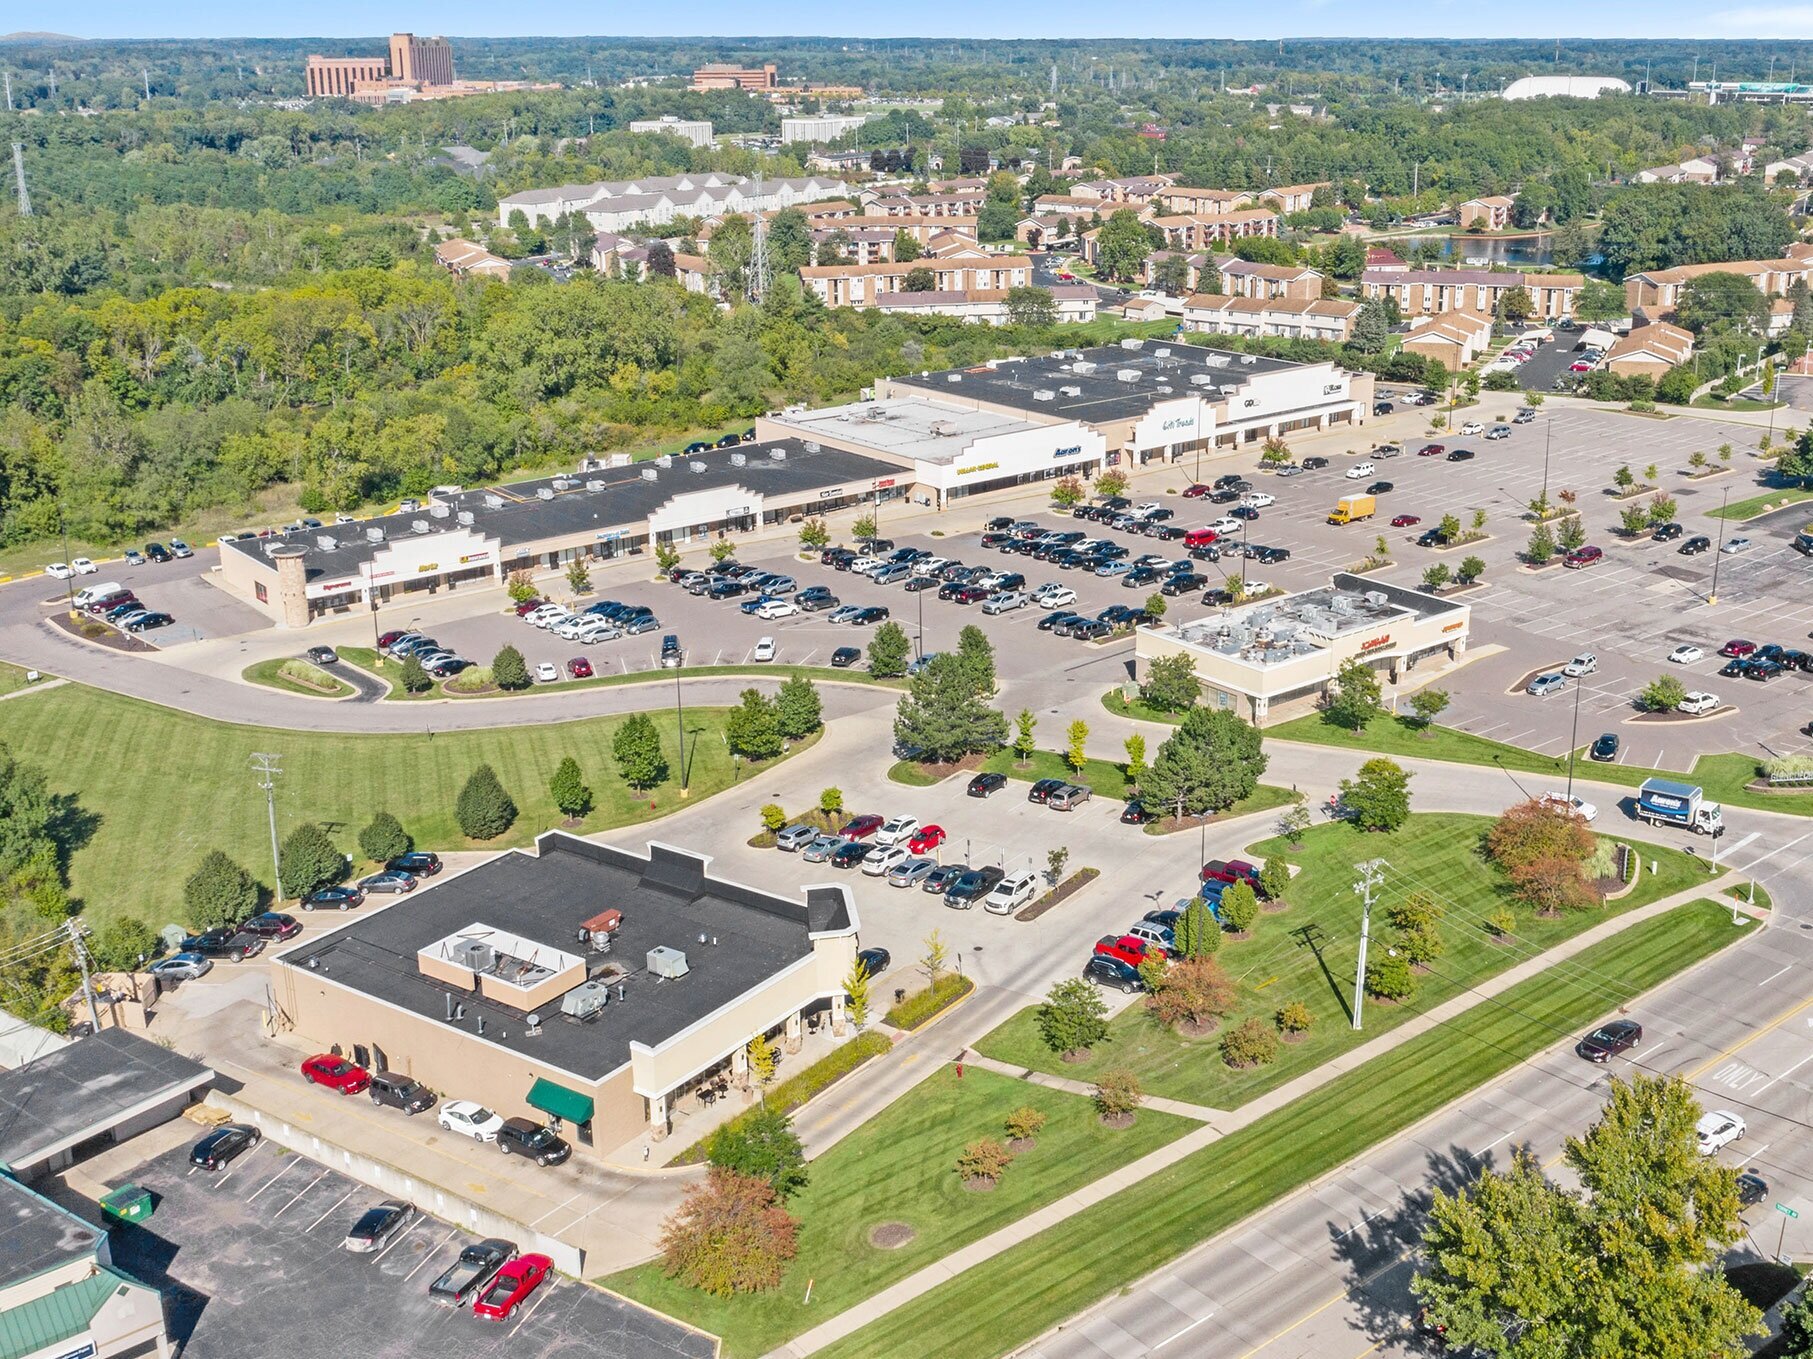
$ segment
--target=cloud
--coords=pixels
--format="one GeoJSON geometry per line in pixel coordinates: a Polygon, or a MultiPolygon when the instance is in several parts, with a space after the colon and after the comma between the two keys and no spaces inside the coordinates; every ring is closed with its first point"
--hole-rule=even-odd
{"type": "Polygon", "coordinates": [[[1703,31],[1706,35],[1786,38],[1795,37],[1813,37],[1813,5],[1763,5],[1738,8],[1714,14],[1703,31]]]}

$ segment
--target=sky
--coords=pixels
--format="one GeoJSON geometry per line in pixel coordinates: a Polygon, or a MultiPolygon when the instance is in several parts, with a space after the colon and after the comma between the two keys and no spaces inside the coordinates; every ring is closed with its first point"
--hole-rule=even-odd
{"type": "Polygon", "coordinates": [[[1430,0],[1396,5],[1337,3],[1333,0],[1144,0],[1127,10],[1095,0],[1044,0],[1039,5],[977,4],[972,0],[921,0],[911,5],[850,6],[846,0],[794,0],[788,5],[752,6],[745,0],[695,0],[682,8],[627,4],[536,6],[534,14],[489,0],[324,0],[280,6],[248,6],[241,0],[9,0],[0,7],[0,31],[42,30],[91,37],[137,38],[359,36],[392,29],[459,36],[496,36],[508,34],[669,36],[682,12],[686,35],[791,35],[989,37],[1209,37],[1266,39],[1313,36],[1418,37],[1813,37],[1813,4],[1706,3],[1702,0],[1606,0],[1587,6],[1572,0],[1430,0]]]}

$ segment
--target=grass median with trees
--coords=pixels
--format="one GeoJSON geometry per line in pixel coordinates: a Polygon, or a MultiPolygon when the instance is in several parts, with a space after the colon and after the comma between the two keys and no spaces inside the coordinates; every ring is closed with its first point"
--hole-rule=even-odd
{"type": "MultiPolygon", "coordinates": [[[[648,1263],[600,1280],[607,1287],[721,1337],[727,1359],[757,1359],[791,1337],[958,1249],[1180,1136],[1194,1126],[1189,1120],[1145,1108],[1126,1130],[1104,1127],[1089,1099],[972,1068],[960,1078],[947,1066],[808,1164],[809,1183],[788,1201],[788,1210],[800,1219],[799,1252],[775,1290],[726,1298],[711,1297],[664,1275],[659,1263],[648,1263]],[[983,1137],[1002,1137],[1009,1116],[1028,1106],[1045,1115],[1034,1146],[1016,1157],[991,1193],[966,1191],[955,1167],[967,1144],[983,1137]],[[890,1221],[912,1228],[913,1240],[893,1250],[870,1244],[870,1231],[890,1221]],[[810,1305],[803,1300],[809,1279],[814,1284],[810,1305]]],[[[969,1347],[958,1343],[941,1352],[966,1355],[969,1347]]]]}
{"type": "Polygon", "coordinates": [[[1701,900],[1633,928],[1509,989],[1493,1004],[1481,1004],[1144,1180],[1136,1193],[1115,1195],[982,1263],[892,1312],[870,1317],[857,1332],[819,1352],[820,1359],[903,1359],[926,1354],[963,1354],[968,1359],[991,1359],[1025,1345],[1046,1330],[1316,1179],[1678,972],[1747,935],[1753,926],[1732,927],[1729,910],[1701,900]]]}
{"type": "Polygon", "coordinates": [[[1236,984],[1235,1000],[1216,1030],[1192,1038],[1156,1021],[1143,1002],[1126,1008],[1110,1022],[1108,1035],[1082,1062],[1064,1060],[1040,1038],[1037,1006],[1018,1012],[975,1046],[988,1057],[1074,1079],[1092,1080],[1111,1068],[1128,1068],[1151,1093],[1217,1108],[1236,1108],[1521,961],[1585,930],[1611,915],[1690,887],[1706,876],[1703,863],[1679,851],[1644,845],[1645,858],[1658,860],[1657,873],[1644,872],[1634,892],[1606,906],[1541,919],[1515,901],[1510,881],[1478,849],[1490,818],[1444,813],[1416,815],[1398,833],[1365,835],[1343,822],[1312,828],[1295,848],[1283,837],[1250,846],[1248,859],[1281,856],[1300,868],[1282,894],[1289,910],[1255,917],[1246,941],[1223,935],[1214,958],[1236,984]],[[1392,866],[1373,910],[1373,961],[1386,956],[1388,914],[1415,892],[1425,893],[1443,909],[1433,970],[1413,977],[1414,996],[1399,1004],[1368,1003],[1363,1034],[1352,1031],[1349,1017],[1361,904],[1353,889],[1356,861],[1381,856],[1392,866]],[[1273,1061],[1237,1066],[1222,1058],[1221,1039],[1250,1018],[1277,1032],[1281,1007],[1306,1005],[1312,1023],[1279,1047],[1273,1061]],[[1516,924],[1507,943],[1487,924],[1488,916],[1511,909],[1516,924]],[[1319,951],[1301,946],[1295,931],[1311,920],[1319,927],[1319,951]]]}

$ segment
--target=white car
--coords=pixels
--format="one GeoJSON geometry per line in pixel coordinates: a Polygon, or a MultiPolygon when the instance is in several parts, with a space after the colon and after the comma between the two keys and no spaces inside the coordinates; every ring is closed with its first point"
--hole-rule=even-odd
{"type": "Polygon", "coordinates": [[[1564,810],[1570,810],[1589,823],[1596,819],[1597,809],[1595,805],[1578,797],[1571,797],[1563,793],[1551,791],[1543,794],[1540,799],[1542,804],[1564,810]]]}
{"type": "Polygon", "coordinates": [[[1484,433],[1485,427],[1480,421],[1467,421],[1461,426],[1459,432],[1463,436],[1476,436],[1484,433]]]}
{"type": "Polygon", "coordinates": [[[752,654],[752,660],[759,662],[772,662],[775,656],[776,644],[774,638],[770,636],[763,636],[757,641],[752,654]]]}
{"type": "Polygon", "coordinates": [[[1018,591],[1005,591],[991,596],[982,603],[982,613],[990,615],[996,615],[1009,611],[1016,610],[1026,607],[1030,601],[1027,595],[1018,591]]]}
{"type": "Polygon", "coordinates": [[[1573,658],[1563,669],[1563,674],[1570,677],[1582,677],[1596,672],[1597,666],[1596,656],[1591,653],[1581,653],[1573,658]]]}
{"type": "Polygon", "coordinates": [[[755,611],[755,617],[768,621],[799,614],[798,606],[789,600],[778,598],[770,598],[762,601],[755,611]]]}
{"type": "Polygon", "coordinates": [[[541,662],[536,666],[535,679],[541,683],[549,683],[558,682],[560,675],[558,667],[553,662],[541,662]]]}
{"type": "Polygon", "coordinates": [[[951,558],[934,556],[921,559],[913,563],[911,570],[911,575],[923,577],[937,574],[953,563],[951,558]]]}
{"type": "Polygon", "coordinates": [[[1715,694],[1701,691],[1689,692],[1677,706],[1678,711],[1691,715],[1699,715],[1716,710],[1719,705],[1719,699],[1715,694]]]}
{"type": "Polygon", "coordinates": [[[854,558],[849,567],[849,571],[853,574],[866,574],[883,564],[882,559],[866,555],[854,558]]]}
{"type": "Polygon", "coordinates": [[[1132,516],[1145,517],[1164,508],[1161,502],[1145,502],[1133,507],[1127,512],[1132,516]]]}
{"type": "Polygon", "coordinates": [[[91,560],[85,557],[76,557],[68,564],[74,574],[92,574],[98,571],[97,565],[91,560]]]}
{"type": "Polygon", "coordinates": [[[1243,521],[1231,516],[1222,516],[1206,526],[1210,531],[1222,536],[1237,535],[1241,533],[1243,528],[1243,521]]]}
{"type": "Polygon", "coordinates": [[[49,564],[44,567],[45,574],[59,580],[67,580],[72,578],[75,573],[70,566],[64,563],[58,562],[49,564]]]}
{"type": "Polygon", "coordinates": [[[532,626],[546,628],[570,615],[570,611],[561,605],[551,603],[542,605],[524,616],[524,621],[532,626]]]}
{"type": "Polygon", "coordinates": [[[551,633],[566,640],[576,640],[589,627],[600,620],[594,615],[579,614],[560,620],[549,629],[551,633]]]}
{"type": "Polygon", "coordinates": [[[1035,592],[1033,599],[1039,606],[1047,608],[1055,608],[1075,602],[1077,597],[1075,591],[1067,586],[1057,585],[1048,585],[1035,592]]]}
{"type": "Polygon", "coordinates": [[[1681,645],[1674,649],[1667,658],[1669,662],[1677,664],[1689,664],[1703,659],[1704,653],[1701,647],[1690,645],[1681,645]]]}
{"type": "Polygon", "coordinates": [[[883,876],[911,857],[905,847],[901,845],[878,846],[864,856],[862,860],[862,870],[864,874],[872,876],[883,876]]]}
{"type": "Polygon", "coordinates": [[[481,1142],[490,1142],[495,1140],[504,1122],[503,1118],[478,1102],[466,1100],[455,1100],[442,1103],[437,1116],[439,1125],[444,1130],[460,1133],[481,1142]]]}
{"type": "Polygon", "coordinates": [[[1753,545],[1751,540],[1747,537],[1741,536],[1734,536],[1726,541],[1720,549],[1721,554],[1732,555],[1746,551],[1753,545]]]}
{"type": "Polygon", "coordinates": [[[889,818],[876,833],[875,839],[878,846],[891,846],[911,839],[920,830],[920,821],[916,816],[903,815],[889,818]]]}
{"type": "Polygon", "coordinates": [[[1344,475],[1346,479],[1361,479],[1373,476],[1377,470],[1371,461],[1362,461],[1347,469],[1344,475]]]}
{"type": "Polygon", "coordinates": [[[983,903],[986,911],[997,914],[1009,914],[1031,900],[1036,886],[1037,878],[1033,872],[1021,872],[1009,875],[1000,881],[986,896],[983,903]]]}
{"type": "Polygon", "coordinates": [[[1276,503],[1276,497],[1269,493],[1255,491],[1244,496],[1242,502],[1245,506],[1261,509],[1269,507],[1276,503]]]}
{"type": "Polygon", "coordinates": [[[1727,1110],[1714,1110],[1703,1115],[1696,1125],[1698,1148],[1701,1155],[1708,1156],[1743,1137],[1747,1131],[1745,1122],[1739,1115],[1727,1110]]]}

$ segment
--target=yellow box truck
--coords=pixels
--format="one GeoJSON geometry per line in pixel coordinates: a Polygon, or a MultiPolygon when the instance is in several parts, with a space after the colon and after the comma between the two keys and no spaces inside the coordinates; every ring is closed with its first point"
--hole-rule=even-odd
{"type": "Polygon", "coordinates": [[[1326,523],[1336,525],[1343,525],[1370,519],[1376,511],[1376,498],[1368,493],[1341,497],[1333,511],[1328,515],[1326,523]]]}

